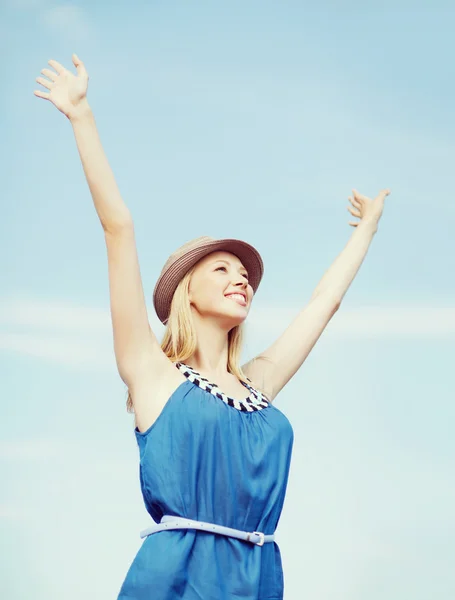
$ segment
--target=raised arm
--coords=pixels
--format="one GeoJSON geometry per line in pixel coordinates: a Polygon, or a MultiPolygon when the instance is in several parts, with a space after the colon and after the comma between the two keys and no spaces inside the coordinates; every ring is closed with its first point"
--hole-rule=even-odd
{"type": "Polygon", "coordinates": [[[121,196],[102,146],[97,130],[95,120],[87,99],[88,75],[84,65],[77,56],[73,54],[73,62],[77,70],[77,77],[55,60],[48,61],[56,72],[46,69],[41,70],[50,80],[39,77],[35,79],[50,91],[48,92],[34,91],[36,96],[49,100],[68,118],[72,126],[82,164],[97,213],[104,231],[108,257],[111,314],[113,329],[115,357],[120,376],[129,387],[143,370],[151,367],[162,368],[165,356],[149,324],[137,253],[132,217],[121,196]]]}

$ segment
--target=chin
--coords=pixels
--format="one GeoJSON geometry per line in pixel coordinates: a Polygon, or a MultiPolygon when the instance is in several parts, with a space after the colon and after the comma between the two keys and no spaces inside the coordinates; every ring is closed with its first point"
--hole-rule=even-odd
{"type": "Polygon", "coordinates": [[[234,315],[231,313],[227,313],[219,314],[218,317],[222,320],[228,323],[230,329],[237,326],[241,325],[246,319],[248,314],[244,310],[244,314],[240,314],[234,315]]]}
{"type": "Polygon", "coordinates": [[[233,322],[233,327],[242,324],[247,319],[248,313],[245,312],[245,314],[234,317],[232,315],[228,315],[231,317],[231,321],[233,322]]]}

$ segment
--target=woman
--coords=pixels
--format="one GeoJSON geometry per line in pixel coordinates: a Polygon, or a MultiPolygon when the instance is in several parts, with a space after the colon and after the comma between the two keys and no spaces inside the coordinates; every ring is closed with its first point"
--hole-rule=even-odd
{"type": "Polygon", "coordinates": [[[361,264],[376,231],[388,190],[382,191],[374,201],[354,191],[349,211],[361,221],[349,223],[356,229],[349,243],[317,286],[310,301],[281,336],[265,351],[240,368],[242,329],[263,274],[263,262],[257,250],[245,242],[231,239],[216,240],[205,236],[187,242],[169,257],[154,288],[154,306],[161,321],[168,326],[160,345],[149,325],[136,250],[132,217],[121,198],[97,134],[94,118],[87,100],[88,74],[81,60],[73,54],[76,76],[54,60],[48,62],[56,70],[42,69],[48,79],[36,78],[49,92],[34,91],[35,95],[51,101],[71,122],[90,191],[105,234],[108,255],[111,309],[115,353],[119,373],[129,390],[127,408],[135,411],[135,433],[140,453],[140,478],[145,505],[156,523],[140,533],[144,540],[125,577],[118,599],[193,600],[210,599],[282,600],[284,585],[280,551],[273,538],[284,501],[294,435],[289,421],[271,402],[301,366],[338,307],[361,264]]]}

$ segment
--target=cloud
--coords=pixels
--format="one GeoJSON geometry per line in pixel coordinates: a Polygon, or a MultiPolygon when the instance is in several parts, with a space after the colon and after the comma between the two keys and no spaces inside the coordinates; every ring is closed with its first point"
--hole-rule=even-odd
{"type": "Polygon", "coordinates": [[[0,441],[0,460],[38,461],[45,460],[59,456],[60,448],[58,441],[44,438],[42,439],[18,439],[14,440],[0,441]]]}
{"type": "Polygon", "coordinates": [[[111,326],[111,319],[109,310],[88,306],[77,305],[59,300],[49,300],[23,299],[15,297],[4,297],[0,302],[0,325],[7,325],[36,328],[53,329],[58,331],[75,332],[83,331],[98,334],[105,334],[110,332],[111,326]]]}
{"type": "MultiPolygon", "coordinates": [[[[455,335],[455,306],[415,305],[375,306],[345,307],[343,305],[329,324],[331,331],[348,335],[373,336],[396,335],[455,335]]],[[[59,300],[50,300],[22,299],[11,296],[0,299],[0,325],[17,326],[67,332],[104,336],[111,333],[111,317],[110,310],[97,307],[77,305],[59,300]]],[[[303,308],[290,306],[271,307],[266,305],[259,305],[252,308],[247,323],[254,328],[260,327],[272,330],[280,326],[286,326],[303,308]]],[[[164,331],[164,327],[156,316],[153,306],[147,306],[150,323],[156,325],[164,331]]]]}
{"type": "Polygon", "coordinates": [[[89,335],[82,341],[69,336],[62,335],[58,337],[43,334],[39,335],[0,333],[0,350],[11,351],[15,353],[47,360],[62,365],[87,371],[111,370],[115,365],[115,357],[112,343],[108,344],[107,339],[104,344],[98,340],[91,339],[89,335]]]}
{"type": "Polygon", "coordinates": [[[83,10],[78,6],[68,3],[55,6],[48,0],[5,0],[6,5],[11,9],[19,11],[37,12],[42,25],[55,33],[60,34],[67,41],[77,43],[84,39],[89,39],[97,34],[94,27],[83,10]]]}
{"type": "MultiPolygon", "coordinates": [[[[23,299],[5,298],[0,301],[0,326],[11,331],[0,331],[0,350],[36,357],[77,369],[92,371],[116,369],[110,311],[94,307],[76,305],[55,300],[41,301],[23,299]]],[[[327,326],[327,334],[331,339],[366,338],[378,339],[446,338],[455,336],[455,307],[419,306],[370,306],[347,308],[342,307],[327,326]]],[[[269,307],[264,305],[254,307],[247,321],[247,336],[268,337],[279,335],[292,321],[301,309],[294,307],[269,307]]],[[[149,321],[159,340],[165,328],[155,315],[153,307],[148,307],[149,321]]]]}
{"type": "Polygon", "coordinates": [[[28,510],[24,507],[20,507],[6,504],[0,504],[0,519],[4,519],[10,521],[21,521],[25,518],[29,516],[28,510]]]}
{"type": "Polygon", "coordinates": [[[49,4],[48,0],[6,0],[6,4],[10,7],[19,10],[30,10],[43,7],[49,4]]]}
{"type": "MultiPolygon", "coordinates": [[[[455,336],[455,307],[419,306],[400,305],[392,306],[369,306],[346,308],[342,306],[327,326],[327,332],[336,336],[370,338],[430,338],[451,337],[455,336]]],[[[259,307],[252,310],[248,323],[255,332],[264,327],[275,332],[285,328],[298,313],[301,309],[259,307]]]]}
{"type": "Polygon", "coordinates": [[[41,22],[50,29],[70,40],[78,41],[82,38],[87,38],[93,36],[95,32],[92,25],[88,20],[84,12],[80,7],[69,4],[54,7],[47,10],[41,15],[41,22]]]}

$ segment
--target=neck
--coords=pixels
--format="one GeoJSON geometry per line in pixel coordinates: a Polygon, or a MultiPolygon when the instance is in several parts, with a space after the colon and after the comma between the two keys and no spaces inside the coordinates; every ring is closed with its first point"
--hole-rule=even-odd
{"type": "Polygon", "coordinates": [[[189,358],[184,361],[202,375],[207,374],[213,376],[222,376],[228,373],[227,367],[228,357],[228,331],[221,328],[218,322],[207,317],[202,319],[195,315],[194,320],[197,338],[197,349],[189,358]]]}

